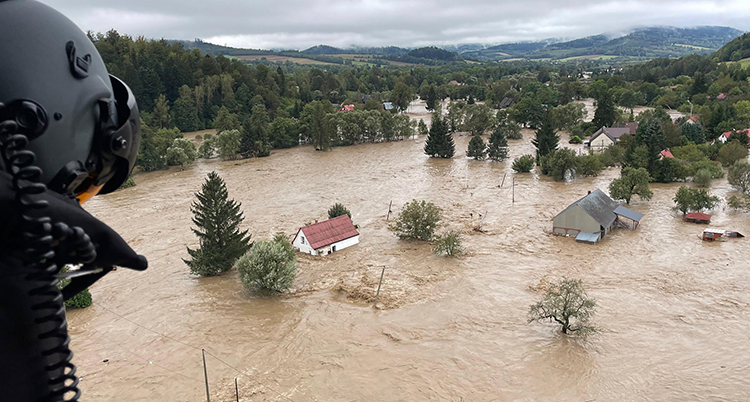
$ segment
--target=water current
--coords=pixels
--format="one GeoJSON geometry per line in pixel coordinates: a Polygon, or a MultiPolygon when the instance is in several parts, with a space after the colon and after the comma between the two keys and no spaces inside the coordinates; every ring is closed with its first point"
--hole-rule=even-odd
{"type": "MultiPolygon", "coordinates": [[[[201,349],[205,349],[212,401],[233,401],[236,376],[242,401],[539,401],[746,400],[750,394],[750,248],[745,238],[707,244],[698,238],[704,226],[685,223],[672,209],[672,198],[679,184],[652,184],[654,198],[648,202],[636,199],[630,207],[646,215],[637,231],[617,230],[597,245],[578,244],[571,238],[550,236],[552,216],[594,188],[606,189],[620,169],[609,168],[596,177],[557,182],[537,174],[514,174],[508,162],[473,161],[464,156],[469,136],[455,135],[458,155],[450,160],[433,160],[423,154],[424,139],[336,148],[328,152],[316,152],[310,146],[274,151],[270,157],[237,161],[201,160],[187,169],[138,174],[135,187],[96,198],[85,207],[120,233],[137,251],[149,257],[150,269],[141,273],[119,268],[91,288],[94,304],[86,310],[69,312],[72,343],[86,401],[205,401],[201,349]],[[235,272],[203,280],[190,275],[182,259],[198,242],[192,232],[190,206],[208,171],[217,170],[225,180],[231,197],[242,203],[245,223],[254,239],[266,239],[280,232],[292,237],[303,224],[325,219],[328,207],[339,201],[349,208],[361,234],[360,244],[322,258],[299,255],[299,276],[289,296],[259,298],[242,289],[235,272]],[[527,312],[546,282],[564,277],[581,278],[598,305],[595,322],[602,331],[584,342],[562,336],[553,324],[527,323],[527,312]],[[385,215],[392,200],[395,212],[411,199],[427,199],[445,210],[442,230],[453,229],[463,232],[468,255],[457,259],[434,256],[427,244],[399,241],[388,228],[385,215]],[[371,307],[383,265],[386,269],[378,309],[371,307]],[[484,232],[473,231],[485,213],[484,232]]],[[[750,234],[750,216],[721,207],[714,211],[712,226],[750,234]]],[[[510,142],[511,158],[533,152],[532,132],[524,129],[525,139],[510,142]]],[[[731,189],[725,179],[715,180],[710,191],[723,198],[731,189]]]]}

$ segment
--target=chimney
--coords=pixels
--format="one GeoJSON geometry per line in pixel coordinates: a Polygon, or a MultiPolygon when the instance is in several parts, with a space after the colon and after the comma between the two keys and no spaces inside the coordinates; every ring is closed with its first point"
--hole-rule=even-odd
{"type": "Polygon", "coordinates": [[[589,196],[591,193],[591,191],[588,191],[589,196]]]}

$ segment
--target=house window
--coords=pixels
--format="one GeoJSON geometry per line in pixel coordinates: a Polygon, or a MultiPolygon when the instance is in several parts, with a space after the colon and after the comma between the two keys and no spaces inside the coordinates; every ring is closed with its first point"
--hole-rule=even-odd
{"type": "Polygon", "coordinates": [[[303,237],[301,237],[301,244],[305,245],[303,244],[305,244],[305,238],[303,237]]]}

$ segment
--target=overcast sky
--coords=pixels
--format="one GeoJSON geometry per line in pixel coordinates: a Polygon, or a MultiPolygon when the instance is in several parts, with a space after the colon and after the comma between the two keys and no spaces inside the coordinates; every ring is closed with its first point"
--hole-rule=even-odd
{"type": "Polygon", "coordinates": [[[320,43],[340,47],[393,45],[406,47],[468,43],[500,43],[551,38],[575,38],[602,33],[625,33],[634,27],[661,25],[685,27],[704,25],[730,26],[745,31],[750,31],[750,0],[699,1],[625,0],[620,1],[602,0],[437,0],[433,1],[413,0],[172,0],[42,0],[75,21],[82,29],[103,32],[113,28],[121,33],[157,38],[192,40],[198,38],[214,43],[233,47],[303,49],[320,43]]]}

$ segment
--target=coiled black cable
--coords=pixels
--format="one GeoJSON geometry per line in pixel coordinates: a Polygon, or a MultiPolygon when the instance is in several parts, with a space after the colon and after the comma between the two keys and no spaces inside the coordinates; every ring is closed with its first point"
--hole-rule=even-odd
{"type": "MultiPolygon", "coordinates": [[[[46,191],[46,186],[41,181],[42,170],[34,165],[35,157],[33,152],[25,149],[29,141],[25,135],[18,133],[18,126],[14,120],[0,121],[0,141],[7,170],[12,176],[12,182],[15,193],[15,199],[21,209],[25,265],[29,272],[24,279],[34,284],[28,293],[33,301],[30,309],[36,313],[35,323],[39,329],[38,338],[44,345],[42,355],[46,362],[44,368],[48,375],[49,395],[42,401],[78,401],[81,393],[78,387],[79,380],[76,374],[76,367],[72,362],[73,354],[69,347],[70,339],[68,333],[63,296],[57,286],[59,281],[55,276],[59,270],[55,262],[53,225],[48,217],[33,217],[30,212],[46,209],[49,203],[36,197],[46,191]]],[[[77,244],[89,237],[80,231],[73,234],[77,244]]],[[[69,228],[56,226],[56,232],[70,236],[73,231],[69,228]]],[[[90,251],[93,247],[89,239],[88,243],[80,247],[90,251]]]]}

